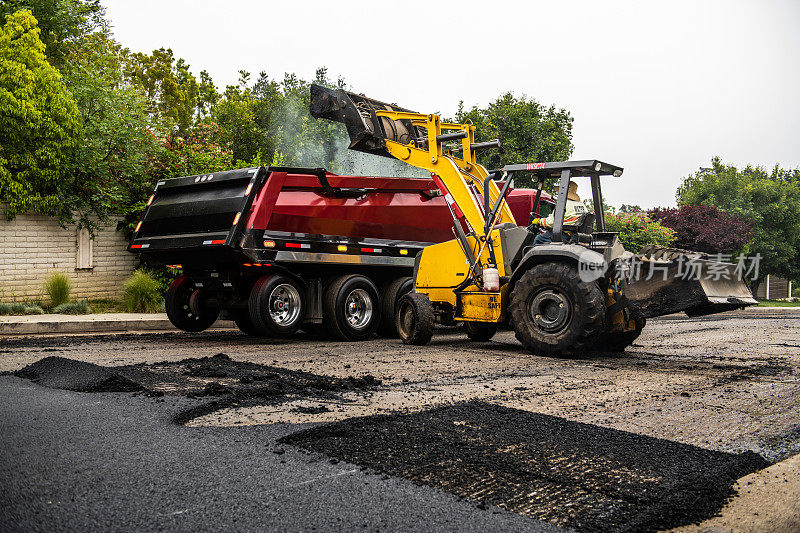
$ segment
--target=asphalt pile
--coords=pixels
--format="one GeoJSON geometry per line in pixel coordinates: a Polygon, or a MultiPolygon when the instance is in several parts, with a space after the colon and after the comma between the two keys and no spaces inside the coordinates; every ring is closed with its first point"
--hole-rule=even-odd
{"type": "Polygon", "coordinates": [[[184,360],[110,367],[59,357],[46,357],[18,371],[14,374],[46,387],[82,392],[130,392],[147,394],[151,396],[177,395],[200,399],[199,403],[175,416],[175,423],[185,423],[194,418],[226,408],[277,404],[300,398],[330,399],[341,401],[341,393],[366,391],[381,384],[380,380],[370,375],[355,377],[338,378],[254,363],[233,360],[223,352],[210,357],[188,358],[184,360]]]}
{"type": "Polygon", "coordinates": [[[434,487],[477,502],[479,507],[493,505],[579,531],[656,531],[701,521],[716,514],[733,494],[736,479],[770,464],[756,453],[731,454],[534,413],[473,401],[411,414],[375,415],[314,427],[283,437],[280,442],[361,466],[372,471],[404,478],[418,484],[434,487]]]}

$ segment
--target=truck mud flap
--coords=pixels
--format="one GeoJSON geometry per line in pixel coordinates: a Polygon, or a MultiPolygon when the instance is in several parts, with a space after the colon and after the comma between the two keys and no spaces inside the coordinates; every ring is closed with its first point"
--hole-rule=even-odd
{"type": "Polygon", "coordinates": [[[644,316],[648,318],[683,312],[690,316],[698,316],[724,312],[757,304],[735,264],[715,261],[707,254],[676,249],[650,246],[644,249],[630,261],[626,275],[628,279],[624,292],[627,299],[641,310],[644,316]]]}

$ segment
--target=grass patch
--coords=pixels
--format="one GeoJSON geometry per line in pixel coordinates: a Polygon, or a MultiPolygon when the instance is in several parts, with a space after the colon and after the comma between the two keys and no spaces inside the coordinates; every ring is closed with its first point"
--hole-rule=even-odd
{"type": "Polygon", "coordinates": [[[794,302],[771,300],[760,300],[758,306],[759,307],[800,307],[800,302],[794,302]]]}
{"type": "Polygon", "coordinates": [[[52,311],[53,314],[69,314],[74,315],[85,314],[89,313],[89,308],[88,304],[84,300],[79,302],[71,302],[63,303],[53,308],[52,311]]]}
{"type": "Polygon", "coordinates": [[[152,276],[147,272],[143,270],[137,270],[125,281],[124,288],[124,301],[128,312],[158,312],[161,308],[162,295],[161,284],[152,276]]]}
{"type": "Polygon", "coordinates": [[[114,313],[127,312],[127,307],[125,303],[119,300],[107,299],[95,299],[91,300],[87,300],[92,313],[114,313]]]}
{"type": "Polygon", "coordinates": [[[55,308],[69,301],[69,297],[72,289],[72,284],[67,275],[59,272],[54,272],[49,276],[44,285],[45,292],[49,297],[51,306],[55,308]]]}

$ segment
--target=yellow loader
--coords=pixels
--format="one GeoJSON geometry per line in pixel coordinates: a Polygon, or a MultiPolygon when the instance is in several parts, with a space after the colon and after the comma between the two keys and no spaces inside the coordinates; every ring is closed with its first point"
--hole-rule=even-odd
{"type": "Polygon", "coordinates": [[[425,345],[431,340],[436,323],[463,322],[469,338],[488,341],[501,323],[509,325],[525,348],[538,355],[572,356],[591,351],[622,351],[638,337],[648,318],[683,311],[691,315],[710,314],[756,304],[742,278],[736,264],[715,262],[703,254],[679,250],[650,248],[637,255],[625,250],[616,233],[606,231],[600,176],[621,177],[623,168],[597,160],[512,164],[490,172],[475,161],[477,151],[498,147],[500,142],[475,143],[475,125],[445,122],[437,114],[422,114],[346,91],[311,86],[311,115],[344,123],[351,140],[350,148],[380,156],[389,156],[430,172],[447,203],[453,219],[454,239],[424,248],[415,259],[414,290],[397,301],[396,321],[401,338],[406,344],[425,345]],[[594,213],[587,213],[569,227],[563,224],[567,194],[560,194],[554,210],[553,243],[533,246],[537,228],[519,226],[504,199],[514,176],[520,172],[534,176],[540,192],[547,178],[556,178],[561,191],[566,191],[571,179],[587,179],[591,185],[594,213]],[[691,276],[686,275],[686,266],[692,264],[691,276]]]}

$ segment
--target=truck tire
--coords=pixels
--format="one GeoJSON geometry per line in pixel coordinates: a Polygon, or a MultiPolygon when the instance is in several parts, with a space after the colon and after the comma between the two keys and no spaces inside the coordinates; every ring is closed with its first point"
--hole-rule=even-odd
{"type": "Polygon", "coordinates": [[[603,332],[600,336],[595,346],[596,351],[611,353],[621,353],[638,338],[646,324],[646,319],[637,307],[628,306],[627,309],[629,313],[629,317],[635,322],[635,329],[627,332],[603,332]]]}
{"type": "Polygon", "coordinates": [[[323,300],[323,323],[332,336],[338,339],[352,341],[361,341],[371,338],[374,334],[380,321],[380,300],[376,286],[371,280],[362,275],[350,274],[335,279],[326,290],[323,300]]]}
{"type": "Polygon", "coordinates": [[[260,336],[259,331],[253,323],[248,309],[238,309],[231,313],[233,320],[237,327],[242,333],[253,336],[260,336]]]}
{"type": "Polygon", "coordinates": [[[429,343],[434,332],[435,320],[433,308],[427,295],[414,292],[403,295],[398,301],[395,314],[396,328],[404,344],[423,346],[429,343]]]}
{"type": "Polygon", "coordinates": [[[535,266],[521,276],[513,288],[509,307],[516,337],[526,349],[538,355],[572,357],[593,349],[604,327],[605,317],[605,304],[602,292],[596,282],[581,281],[576,267],[565,263],[550,262],[535,266]]]}
{"type": "Polygon", "coordinates": [[[482,342],[488,341],[496,334],[498,327],[496,323],[492,323],[469,321],[463,323],[466,334],[470,340],[482,342]]]}
{"type": "Polygon", "coordinates": [[[250,294],[248,305],[251,321],[258,334],[267,337],[286,337],[296,333],[303,321],[305,311],[304,292],[293,279],[282,275],[265,275],[256,282],[250,294]]]}
{"type": "Polygon", "coordinates": [[[170,284],[165,296],[165,309],[170,322],[178,329],[188,332],[200,332],[211,326],[217,319],[219,315],[219,310],[206,307],[203,303],[201,291],[195,287],[194,282],[188,275],[181,275],[170,284]]]}
{"type": "Polygon", "coordinates": [[[400,297],[412,291],[414,286],[412,277],[402,277],[394,280],[389,284],[385,288],[382,295],[381,306],[382,309],[381,320],[377,331],[379,335],[385,338],[397,338],[399,335],[395,318],[395,310],[400,297]]]}

